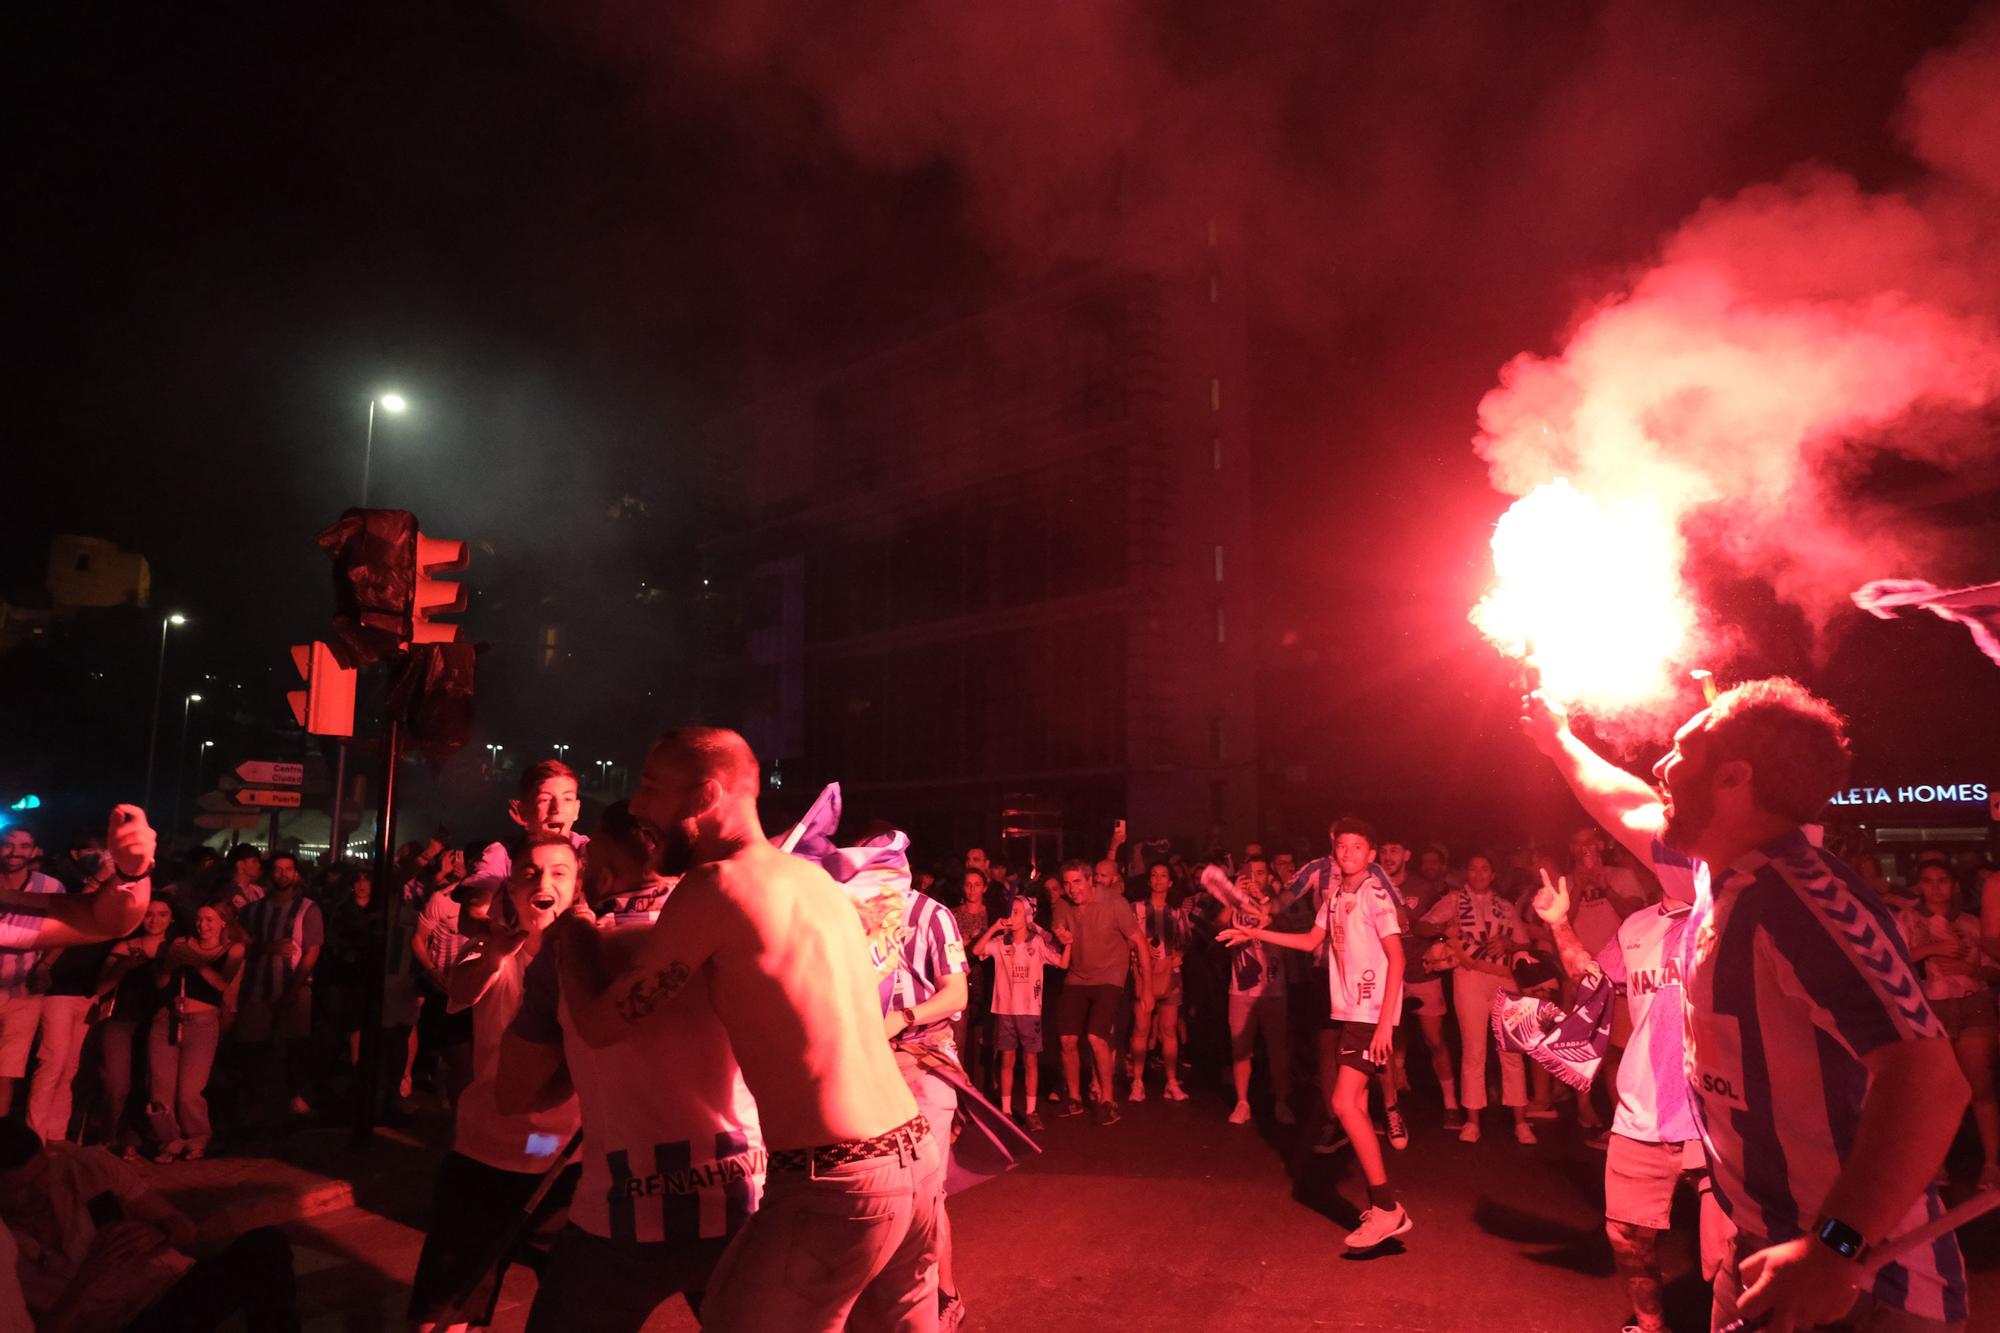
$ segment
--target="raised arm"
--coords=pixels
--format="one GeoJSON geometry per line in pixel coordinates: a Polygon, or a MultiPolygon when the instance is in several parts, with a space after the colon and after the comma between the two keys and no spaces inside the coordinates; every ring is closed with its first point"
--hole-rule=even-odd
{"type": "Polygon", "coordinates": [[[1665,821],[1661,796],[1646,782],[1599,756],[1573,734],[1565,710],[1538,690],[1524,697],[1521,728],[1540,752],[1549,758],[1591,818],[1644,863],[1651,862],[1653,841],[1665,821]]]}
{"type": "Polygon", "coordinates": [[[1575,934],[1569,918],[1570,906],[1566,878],[1552,882],[1545,868],[1541,873],[1543,886],[1536,894],[1533,903],[1534,912],[1548,928],[1557,947],[1561,966],[1572,981],[1602,971],[1590,951],[1575,934]]]}
{"type": "Polygon", "coordinates": [[[0,891],[0,908],[10,919],[0,920],[6,948],[45,949],[96,943],[125,936],[137,927],[150,901],[157,836],[142,810],[132,805],[118,805],[110,813],[105,842],[116,872],[110,882],[98,891],[76,894],[46,894],[0,891]]]}

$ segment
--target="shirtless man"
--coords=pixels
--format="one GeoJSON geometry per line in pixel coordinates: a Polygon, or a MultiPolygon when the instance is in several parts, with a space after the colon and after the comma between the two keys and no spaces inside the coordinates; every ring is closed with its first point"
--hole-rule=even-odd
{"type": "MultiPolygon", "coordinates": [[[[652,1024],[675,1022],[675,998],[702,975],[759,1112],[770,1164],[762,1205],[732,1241],[710,1279],[700,1316],[708,1330],[934,1329],[937,1317],[937,1201],[942,1192],[943,1154],[897,1067],[884,1034],[877,979],[857,911],[825,871],[768,843],[756,812],[759,767],[744,739],[730,731],[696,726],[669,732],[654,743],[630,806],[633,816],[660,832],[668,874],[689,867],[636,952],[613,962],[608,985],[579,985],[581,969],[564,971],[563,988],[578,1035],[594,1049],[613,1045],[652,1024]]],[[[562,953],[595,951],[598,931],[579,920],[560,926],[562,953]]]]}

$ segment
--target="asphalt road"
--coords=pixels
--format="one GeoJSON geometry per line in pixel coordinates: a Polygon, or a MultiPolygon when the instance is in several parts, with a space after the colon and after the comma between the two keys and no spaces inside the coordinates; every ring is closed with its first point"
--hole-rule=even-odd
{"type": "MultiPolygon", "coordinates": [[[[969,1307],[968,1328],[1017,1330],[1204,1329],[1266,1333],[1288,1329],[1618,1331],[1628,1312],[1601,1233],[1601,1156],[1581,1144],[1566,1121],[1544,1128],[1541,1146],[1518,1146],[1496,1107],[1483,1142],[1468,1146],[1436,1127],[1435,1112],[1417,1106],[1409,1150],[1391,1155],[1391,1172],[1416,1223],[1415,1230],[1374,1257],[1352,1258],[1340,1243],[1365,1199],[1350,1153],[1323,1158],[1293,1151],[1289,1130],[1225,1124],[1226,1103],[1200,1096],[1185,1105],[1154,1101],[1127,1109],[1120,1125],[1099,1129],[1086,1119],[1050,1120],[1042,1156],[953,1200],[959,1279],[969,1307]]],[[[400,1328],[406,1280],[421,1242],[420,1217],[391,1218],[351,1208],[295,1227],[309,1330],[400,1328]]],[[[1706,1328],[1706,1289],[1692,1276],[1692,1207],[1664,1248],[1676,1329],[1706,1328]]],[[[1975,1319],[2000,1309],[2000,1225],[1989,1222],[1970,1236],[1975,1319]]],[[[496,1329],[520,1329],[533,1291],[533,1277],[518,1273],[509,1283],[496,1329]]],[[[659,1314],[648,1329],[689,1330],[696,1326],[682,1306],[659,1314]]]]}

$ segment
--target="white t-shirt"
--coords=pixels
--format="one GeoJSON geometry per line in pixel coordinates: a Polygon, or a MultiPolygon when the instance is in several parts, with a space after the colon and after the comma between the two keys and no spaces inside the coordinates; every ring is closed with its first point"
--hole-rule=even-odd
{"type": "Polygon", "coordinates": [[[1335,1021],[1378,1023],[1386,1005],[1399,1014],[1403,999],[1399,989],[1393,996],[1387,993],[1388,962],[1383,940],[1402,933],[1395,897],[1380,879],[1365,874],[1356,890],[1343,886],[1327,895],[1320,919],[1325,927],[1329,958],[1330,1017],[1335,1021]]]}
{"type": "MultiPolygon", "coordinates": [[[[555,948],[545,948],[526,971],[522,1006],[511,1029],[524,1039],[544,1044],[560,1041],[581,1109],[584,1134],[583,1169],[570,1212],[570,1222],[591,1235],[616,1241],[686,1243],[735,1235],[761,1201],[767,1159],[756,1108],[710,996],[704,968],[675,1002],[675,1015],[607,1049],[596,1050],[576,1036],[561,989],[555,948]]],[[[615,929],[651,929],[645,916],[621,917],[615,929]]]]}
{"type": "Polygon", "coordinates": [[[461,1093],[456,1110],[453,1150],[496,1169],[537,1174],[550,1166],[579,1126],[579,1111],[574,1096],[557,1107],[518,1115],[502,1114],[497,1105],[495,1087],[502,1039],[521,1007],[525,966],[519,952],[502,961],[489,986],[473,1008],[473,1082],[461,1093]]]}
{"type": "Polygon", "coordinates": [[[1595,955],[1604,975],[1623,992],[1633,1028],[1618,1071],[1613,1131],[1626,1138],[1649,1143],[1685,1143],[1699,1138],[1686,1077],[1684,1047],[1683,937],[1690,917],[1691,905],[1666,902],[1641,909],[1625,919],[1613,939],[1595,955]]]}
{"type": "Polygon", "coordinates": [[[1038,929],[1031,930],[1023,942],[1016,945],[1007,931],[996,937],[990,950],[994,965],[993,1013],[1011,1016],[1039,1016],[1042,1012],[1045,968],[1056,961],[1060,952],[1051,949],[1045,936],[1038,929]]]}

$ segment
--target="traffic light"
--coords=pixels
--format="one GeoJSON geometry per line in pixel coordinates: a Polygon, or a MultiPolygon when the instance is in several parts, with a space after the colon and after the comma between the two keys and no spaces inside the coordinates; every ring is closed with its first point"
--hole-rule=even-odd
{"type": "Polygon", "coordinates": [[[410,641],[417,644],[443,644],[457,642],[461,626],[433,622],[430,617],[435,614],[452,614],[466,610],[467,592],[464,584],[433,577],[437,573],[465,569],[470,561],[467,543],[461,540],[438,539],[416,532],[414,536],[414,574],[410,613],[410,641]]]}
{"type": "Polygon", "coordinates": [[[434,576],[467,567],[469,555],[466,542],[428,537],[419,532],[415,516],[403,510],[350,509],[316,539],[334,562],[335,653],[347,666],[367,666],[399,655],[413,644],[455,643],[460,627],[432,622],[432,615],[456,613],[467,606],[464,586],[434,576]]]}
{"type": "Polygon", "coordinates": [[[307,688],[288,692],[288,701],[299,725],[312,734],[345,737],[353,735],[357,672],[355,668],[342,666],[327,643],[316,641],[307,645],[294,645],[291,650],[293,661],[307,688]]]}

